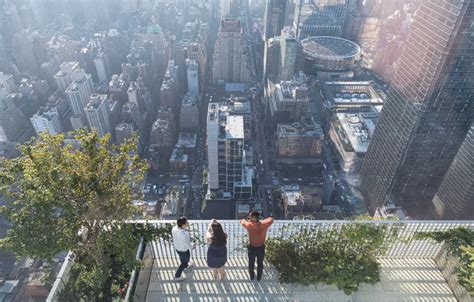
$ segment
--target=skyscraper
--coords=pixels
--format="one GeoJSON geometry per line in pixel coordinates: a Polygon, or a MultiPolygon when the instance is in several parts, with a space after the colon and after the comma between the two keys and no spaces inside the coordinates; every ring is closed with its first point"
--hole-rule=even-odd
{"type": "Polygon", "coordinates": [[[90,128],[97,129],[98,132],[101,138],[107,133],[110,133],[111,131],[108,108],[109,108],[108,103],[108,96],[103,94],[94,94],[90,96],[90,101],[84,110],[85,110],[86,116],[89,123],[90,128]]]}
{"type": "Polygon", "coordinates": [[[54,79],[58,88],[62,91],[65,91],[73,81],[80,79],[85,75],[85,70],[79,67],[79,62],[64,62],[60,64],[60,70],[54,75],[54,79]]]}
{"type": "Polygon", "coordinates": [[[398,62],[398,69],[395,75],[361,170],[362,188],[372,211],[393,197],[394,201],[405,208],[411,216],[422,217],[428,214],[428,208],[463,141],[474,117],[474,79],[472,65],[474,61],[472,50],[474,46],[473,36],[474,5],[472,1],[452,0],[427,0],[421,2],[421,6],[416,13],[407,42],[398,62]]]}
{"type": "Polygon", "coordinates": [[[228,104],[224,103],[217,103],[211,102],[208,107],[207,134],[208,166],[209,170],[208,177],[209,189],[222,191],[227,198],[246,199],[252,197],[252,172],[250,168],[246,166],[245,147],[245,126],[246,114],[242,115],[238,114],[239,110],[229,108],[228,104]]]}
{"type": "Polygon", "coordinates": [[[296,5],[293,26],[296,36],[299,41],[308,37],[315,36],[333,36],[340,37],[342,34],[342,30],[345,22],[347,6],[346,0],[314,0],[313,3],[303,3],[303,1],[296,5]]]}
{"type": "Polygon", "coordinates": [[[214,84],[219,81],[232,82],[248,82],[249,78],[248,61],[247,54],[245,51],[245,46],[242,25],[240,19],[228,18],[221,19],[221,26],[218,35],[215,47],[212,74],[214,84]]]}
{"type": "Polygon", "coordinates": [[[432,210],[435,217],[446,219],[474,219],[474,124],[473,124],[442,182],[432,202],[434,206],[432,210]]]}
{"type": "Polygon", "coordinates": [[[264,57],[263,76],[264,74],[264,83],[267,78],[270,78],[276,80],[278,76],[279,72],[280,59],[281,51],[281,44],[279,35],[271,38],[265,42],[264,57]]]}
{"type": "Polygon", "coordinates": [[[94,89],[91,75],[86,74],[80,79],[76,80],[70,84],[66,91],[74,115],[80,115],[84,113],[84,107],[88,104],[90,96],[94,91],[94,89]]]}
{"type": "Polygon", "coordinates": [[[296,39],[295,35],[293,31],[290,27],[285,27],[281,32],[280,42],[281,48],[280,69],[279,67],[280,80],[285,81],[290,80],[294,77],[295,71],[296,61],[298,49],[298,43],[296,39]]]}
{"type": "Polygon", "coordinates": [[[283,28],[285,20],[286,7],[288,0],[266,0],[264,21],[265,23],[265,41],[279,34],[283,28]]]}

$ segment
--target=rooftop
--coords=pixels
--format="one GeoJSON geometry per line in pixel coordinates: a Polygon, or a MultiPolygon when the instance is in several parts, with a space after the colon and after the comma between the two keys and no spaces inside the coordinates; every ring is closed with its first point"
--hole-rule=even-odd
{"type": "Polygon", "coordinates": [[[356,106],[363,105],[382,105],[386,96],[384,92],[379,89],[376,89],[373,84],[367,81],[336,81],[334,82],[325,82],[324,85],[323,91],[326,101],[330,103],[329,105],[336,106],[343,106],[352,105],[356,106]]]}
{"type": "Polygon", "coordinates": [[[308,95],[308,88],[306,84],[307,78],[302,74],[296,76],[291,80],[287,81],[283,81],[275,84],[272,82],[279,96],[279,101],[291,101],[297,99],[307,99],[308,95]]]}
{"type": "Polygon", "coordinates": [[[127,131],[131,132],[135,131],[133,129],[133,124],[131,123],[126,123],[122,122],[117,125],[115,129],[117,130],[115,131],[127,131]]]}
{"type": "Polygon", "coordinates": [[[221,20],[221,26],[220,31],[223,32],[231,32],[240,33],[242,30],[241,23],[239,19],[231,18],[225,18],[221,20]]]}
{"type": "Polygon", "coordinates": [[[332,59],[339,58],[341,59],[354,57],[359,56],[361,51],[359,46],[353,42],[348,40],[336,37],[324,36],[313,36],[305,39],[301,41],[301,45],[304,53],[308,55],[320,58],[332,59]]]}
{"type": "Polygon", "coordinates": [[[89,74],[85,74],[81,79],[77,79],[71,83],[69,87],[66,90],[66,92],[77,92],[85,82],[91,78],[91,75],[89,74]]]}
{"type": "Polygon", "coordinates": [[[197,106],[197,101],[198,101],[196,96],[195,95],[188,92],[182,98],[182,106],[190,107],[197,106]]]}
{"type": "Polygon", "coordinates": [[[293,27],[285,26],[282,31],[282,34],[284,34],[286,39],[296,40],[296,37],[294,32],[292,28],[293,27]]]}
{"type": "Polygon", "coordinates": [[[319,136],[323,137],[323,132],[319,124],[305,125],[299,122],[296,122],[291,124],[277,124],[277,132],[279,137],[288,136],[303,136],[310,137],[315,136],[315,137],[319,136]]]}
{"type": "Polygon", "coordinates": [[[34,119],[40,116],[45,119],[49,120],[50,122],[53,118],[57,118],[59,115],[57,108],[53,106],[43,106],[38,109],[38,112],[33,115],[32,119],[34,119]]]}
{"type": "Polygon", "coordinates": [[[348,140],[353,149],[357,153],[366,153],[368,148],[370,135],[374,132],[375,124],[373,120],[377,118],[378,114],[376,116],[368,112],[367,114],[361,113],[335,113],[344,131],[345,140],[348,140]]]}
{"type": "Polygon", "coordinates": [[[243,116],[237,115],[233,115],[231,116],[227,116],[226,131],[226,138],[243,139],[244,137],[244,127],[243,116]]]}
{"type": "Polygon", "coordinates": [[[178,147],[191,148],[195,148],[196,146],[197,139],[197,135],[196,133],[181,132],[179,135],[178,141],[176,145],[178,147]]]}
{"type": "Polygon", "coordinates": [[[170,158],[170,161],[177,162],[181,162],[186,163],[188,160],[188,155],[183,152],[185,151],[181,148],[179,147],[175,147],[177,148],[174,148],[170,158]]]}
{"type": "Polygon", "coordinates": [[[85,110],[97,110],[99,107],[108,97],[106,94],[92,94],[90,97],[90,98],[89,102],[85,108],[85,110]]]}
{"type": "MultiPolygon", "coordinates": [[[[280,283],[278,271],[270,264],[265,261],[263,279],[259,282],[249,280],[248,273],[246,251],[242,243],[246,237],[246,233],[237,220],[220,221],[229,236],[227,245],[228,259],[226,266],[227,278],[223,281],[214,281],[211,269],[207,267],[206,258],[207,245],[198,243],[196,249],[191,253],[195,267],[185,272],[186,280],[179,282],[174,281],[174,274],[179,264],[179,260],[170,242],[161,240],[152,242],[146,246],[143,259],[144,265],[136,279],[133,295],[135,301],[273,301],[332,301],[363,302],[398,301],[434,301],[453,302],[457,300],[435,259],[439,253],[441,245],[417,240],[407,243],[417,232],[428,230],[445,230],[452,227],[459,227],[464,222],[446,222],[416,221],[402,222],[406,226],[399,235],[398,240],[393,247],[385,256],[378,259],[380,267],[380,281],[374,284],[361,283],[357,291],[348,296],[334,285],[317,284],[307,286],[289,283],[285,284],[280,283]]],[[[337,229],[338,225],[349,222],[343,221],[288,220],[275,222],[268,231],[268,237],[281,236],[282,232],[288,234],[305,225],[312,225],[322,229],[331,228],[337,229]]],[[[192,235],[197,238],[204,238],[209,221],[190,221],[192,235]]],[[[362,223],[384,224],[389,226],[401,223],[397,221],[371,221],[362,223]]],[[[164,221],[149,221],[148,223],[167,223],[164,221]]],[[[246,206],[240,208],[245,211],[246,206]]],[[[466,223],[472,227],[472,223],[466,223]]]]}
{"type": "Polygon", "coordinates": [[[152,131],[155,132],[161,132],[168,131],[169,125],[169,121],[167,120],[158,119],[153,123],[152,127],[152,131]]]}

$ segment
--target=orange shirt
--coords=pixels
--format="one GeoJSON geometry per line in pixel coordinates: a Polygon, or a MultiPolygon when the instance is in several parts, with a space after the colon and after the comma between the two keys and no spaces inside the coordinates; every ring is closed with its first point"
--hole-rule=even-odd
{"type": "Polygon", "coordinates": [[[250,245],[254,247],[260,247],[264,245],[267,230],[273,222],[273,219],[274,218],[270,217],[260,221],[254,221],[256,222],[245,220],[241,220],[240,222],[247,230],[249,234],[249,237],[250,245]]]}

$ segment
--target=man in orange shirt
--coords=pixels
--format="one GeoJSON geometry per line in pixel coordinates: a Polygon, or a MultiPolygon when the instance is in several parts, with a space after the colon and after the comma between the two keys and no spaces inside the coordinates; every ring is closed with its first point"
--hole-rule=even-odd
{"type": "Polygon", "coordinates": [[[249,239],[250,243],[248,247],[249,269],[250,279],[254,281],[255,275],[254,269],[255,265],[255,259],[257,259],[257,281],[260,281],[263,273],[263,264],[265,253],[265,241],[267,230],[273,222],[272,216],[261,221],[259,219],[259,212],[253,210],[249,215],[248,219],[244,219],[239,222],[247,229],[249,235],[249,239]]]}

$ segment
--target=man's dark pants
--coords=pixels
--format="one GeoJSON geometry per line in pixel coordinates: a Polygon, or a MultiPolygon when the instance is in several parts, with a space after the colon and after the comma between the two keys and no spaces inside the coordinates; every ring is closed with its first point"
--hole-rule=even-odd
{"type": "Polygon", "coordinates": [[[257,280],[260,281],[263,273],[263,265],[265,253],[265,246],[258,247],[254,247],[250,245],[248,247],[249,269],[249,274],[252,281],[255,277],[254,266],[255,268],[255,259],[257,259],[257,280]]]}
{"type": "Polygon", "coordinates": [[[175,277],[178,278],[180,277],[185,268],[187,268],[190,260],[190,252],[189,250],[184,252],[178,251],[177,252],[179,256],[181,264],[176,272],[175,277]]]}

